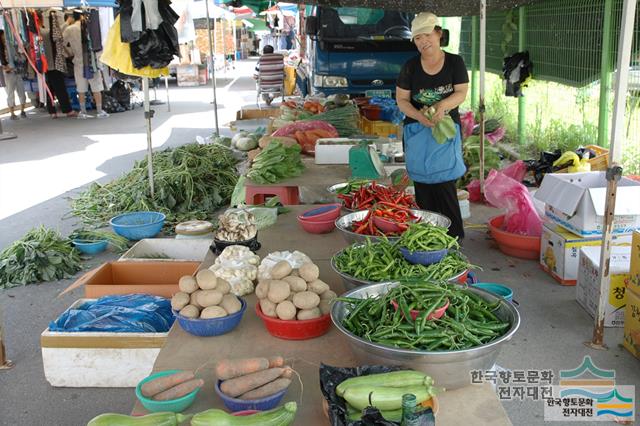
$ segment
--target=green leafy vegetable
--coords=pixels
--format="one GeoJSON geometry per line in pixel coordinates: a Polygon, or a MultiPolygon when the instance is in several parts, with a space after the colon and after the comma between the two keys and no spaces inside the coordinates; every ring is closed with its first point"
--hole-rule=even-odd
{"type": "Polygon", "coordinates": [[[323,113],[318,114],[301,121],[315,121],[317,120],[324,121],[333,125],[338,132],[339,136],[344,137],[349,137],[361,133],[358,127],[359,111],[356,105],[350,104],[345,106],[329,110],[323,113]]]}
{"type": "Polygon", "coordinates": [[[61,236],[57,231],[40,226],[31,230],[21,239],[16,241],[0,253],[0,288],[9,288],[33,283],[58,280],[70,277],[81,269],[79,253],[72,245],[70,240],[61,236]]]}
{"type": "Polygon", "coordinates": [[[252,165],[251,170],[247,173],[247,177],[258,184],[275,183],[287,178],[297,176],[303,172],[304,168],[300,155],[301,149],[300,145],[295,145],[288,147],[283,146],[281,142],[272,142],[256,157],[252,165]]]}
{"type": "Polygon", "coordinates": [[[69,237],[70,240],[98,241],[105,240],[115,248],[118,252],[122,252],[128,249],[129,245],[129,240],[112,232],[92,229],[86,229],[82,228],[74,231],[69,237]]]}

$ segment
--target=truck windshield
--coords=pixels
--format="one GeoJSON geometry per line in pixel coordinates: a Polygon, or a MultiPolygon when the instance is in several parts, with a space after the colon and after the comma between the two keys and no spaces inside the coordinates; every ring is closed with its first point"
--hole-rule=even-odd
{"type": "Polygon", "coordinates": [[[320,24],[320,37],[324,39],[356,40],[383,36],[404,39],[410,39],[410,25],[414,15],[410,13],[361,8],[340,8],[320,7],[318,12],[320,24]]]}

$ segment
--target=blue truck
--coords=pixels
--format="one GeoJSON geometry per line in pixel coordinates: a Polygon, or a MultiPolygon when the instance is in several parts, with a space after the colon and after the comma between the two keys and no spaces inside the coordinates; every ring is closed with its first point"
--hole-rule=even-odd
{"type": "Polygon", "coordinates": [[[307,87],[312,94],[321,93],[327,95],[342,93],[353,96],[364,95],[393,96],[395,92],[395,83],[402,65],[410,58],[419,54],[411,40],[410,27],[414,14],[380,9],[352,8],[316,6],[311,15],[306,18],[305,29],[308,39],[307,47],[309,60],[308,78],[307,87]]]}

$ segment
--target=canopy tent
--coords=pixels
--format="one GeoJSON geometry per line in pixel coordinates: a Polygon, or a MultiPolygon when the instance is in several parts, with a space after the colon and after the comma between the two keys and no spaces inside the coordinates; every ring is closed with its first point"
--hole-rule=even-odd
{"type": "Polygon", "coordinates": [[[281,13],[284,16],[297,16],[298,12],[298,7],[296,4],[288,3],[278,3],[273,6],[259,13],[260,15],[275,14],[281,13]]]}
{"type": "Polygon", "coordinates": [[[250,19],[244,19],[243,22],[248,25],[246,26],[250,27],[250,30],[256,33],[261,32],[269,32],[270,30],[267,26],[265,21],[262,19],[248,18],[250,19]]]}
{"type": "Polygon", "coordinates": [[[209,14],[207,15],[207,0],[185,0],[191,2],[190,9],[190,14],[193,19],[198,19],[207,18],[208,15],[210,19],[219,19],[232,20],[236,19],[236,15],[232,13],[221,7],[215,5],[215,3],[211,0],[208,1],[209,14]]]}
{"type": "Polygon", "coordinates": [[[255,16],[255,14],[254,10],[246,6],[241,6],[243,7],[235,7],[231,8],[232,11],[236,18],[237,19],[242,19],[251,18],[255,16]]]}

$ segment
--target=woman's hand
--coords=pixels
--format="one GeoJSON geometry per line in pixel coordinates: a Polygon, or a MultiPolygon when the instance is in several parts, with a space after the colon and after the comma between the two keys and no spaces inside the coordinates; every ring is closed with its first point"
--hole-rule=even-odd
{"type": "Polygon", "coordinates": [[[442,105],[441,102],[439,102],[435,104],[434,103],[433,108],[435,108],[435,113],[431,116],[431,120],[434,124],[434,125],[441,121],[448,112],[442,105]]]}

